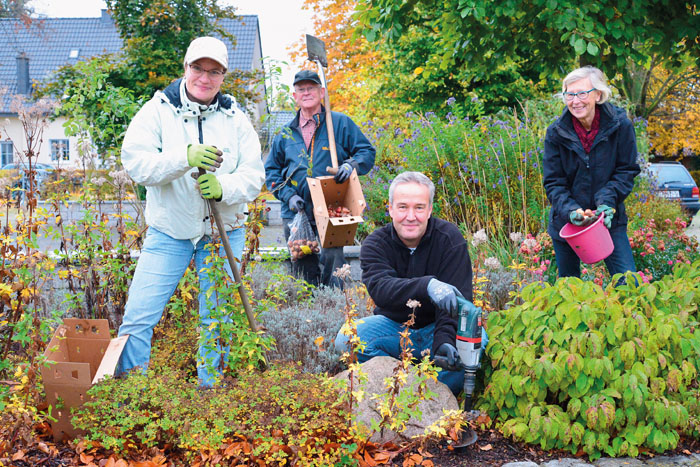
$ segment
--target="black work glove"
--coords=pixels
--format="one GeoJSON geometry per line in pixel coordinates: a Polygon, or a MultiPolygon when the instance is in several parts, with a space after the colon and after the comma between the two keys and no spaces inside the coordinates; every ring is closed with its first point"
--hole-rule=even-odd
{"type": "Polygon", "coordinates": [[[461,360],[458,352],[456,348],[452,345],[448,343],[444,343],[439,346],[436,352],[436,357],[441,357],[440,359],[448,365],[444,368],[451,371],[459,370],[461,364],[461,360]]]}
{"type": "Polygon", "coordinates": [[[345,162],[339,167],[338,171],[335,176],[334,179],[336,183],[342,183],[346,181],[351,175],[354,168],[350,162],[345,162]]]}
{"type": "Polygon", "coordinates": [[[290,210],[294,212],[300,212],[304,210],[305,204],[304,200],[298,195],[293,195],[289,200],[288,205],[290,210]]]}

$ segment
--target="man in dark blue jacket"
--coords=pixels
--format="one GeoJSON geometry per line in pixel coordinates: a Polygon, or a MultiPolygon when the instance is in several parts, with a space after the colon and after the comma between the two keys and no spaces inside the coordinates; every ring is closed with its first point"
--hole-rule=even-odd
{"type": "MultiPolygon", "coordinates": [[[[330,175],[325,170],[332,165],[324,109],[321,105],[325,92],[318,74],[309,70],[302,70],[295,75],[293,96],[299,108],[296,117],[284,127],[275,139],[270,153],[265,161],[266,181],[267,188],[282,202],[281,210],[287,239],[290,233],[288,225],[297,212],[304,210],[315,230],[312,201],[306,178],[330,175]]],[[[375,149],[354,122],[347,116],[338,112],[332,112],[332,118],[339,168],[335,178],[336,183],[344,183],[355,169],[360,176],[368,173],[374,164],[375,149]]],[[[294,272],[301,275],[308,283],[340,286],[339,280],[331,274],[345,263],[342,247],[322,249],[320,270],[318,255],[310,255],[296,261],[294,265],[294,272]]]]}

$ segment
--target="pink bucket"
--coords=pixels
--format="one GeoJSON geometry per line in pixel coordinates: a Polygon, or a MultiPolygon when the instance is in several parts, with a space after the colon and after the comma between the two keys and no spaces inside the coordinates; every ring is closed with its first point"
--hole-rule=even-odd
{"type": "Polygon", "coordinates": [[[560,232],[560,236],[565,239],[583,263],[592,264],[598,262],[608,257],[614,251],[614,246],[609,232],[603,223],[604,214],[601,214],[597,220],[592,224],[587,226],[578,226],[568,223],[561,228],[560,232]]]}

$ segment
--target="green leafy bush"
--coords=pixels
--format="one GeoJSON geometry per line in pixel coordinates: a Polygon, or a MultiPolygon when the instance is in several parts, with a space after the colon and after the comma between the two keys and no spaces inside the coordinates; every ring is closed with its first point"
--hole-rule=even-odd
{"type": "Polygon", "coordinates": [[[700,334],[698,306],[700,302],[700,260],[691,265],[678,264],[672,275],[646,285],[629,273],[625,285],[603,289],[596,284],[573,278],[560,279],[553,285],[530,284],[522,292],[523,303],[504,312],[490,313],[488,324],[490,342],[485,361],[487,386],[477,405],[499,424],[504,434],[518,440],[539,445],[544,449],[569,449],[573,454],[581,450],[594,459],[604,454],[611,456],[636,456],[643,447],[659,452],[675,448],[681,433],[698,433],[698,369],[700,365],[700,334]]]}
{"type": "Polygon", "coordinates": [[[121,454],[135,454],[147,448],[157,447],[167,453],[180,453],[191,461],[202,452],[219,451],[228,462],[224,465],[258,465],[258,461],[272,465],[333,465],[344,453],[343,443],[352,440],[343,401],[332,380],[302,372],[296,364],[285,363],[279,366],[271,366],[264,372],[250,371],[216,389],[204,390],[197,387],[196,380],[176,371],[165,368],[145,374],[133,371],[124,379],[107,379],[89,390],[90,400],[74,413],[73,425],[87,432],[86,438],[121,454]]]}

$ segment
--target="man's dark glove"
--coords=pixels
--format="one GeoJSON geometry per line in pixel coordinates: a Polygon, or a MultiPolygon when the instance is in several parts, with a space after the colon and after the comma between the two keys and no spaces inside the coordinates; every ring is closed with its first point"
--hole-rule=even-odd
{"type": "Polygon", "coordinates": [[[293,195],[289,200],[288,205],[290,210],[294,212],[300,212],[304,210],[305,204],[304,200],[298,195],[293,195]]]}
{"type": "Polygon", "coordinates": [[[429,281],[427,288],[428,295],[435,306],[439,309],[450,314],[452,317],[456,317],[458,313],[458,309],[457,296],[464,298],[463,297],[460,291],[455,287],[434,278],[429,281]]]}
{"type": "Polygon", "coordinates": [[[610,207],[606,205],[599,205],[595,212],[598,217],[600,214],[604,214],[603,224],[609,229],[611,226],[611,222],[613,218],[615,212],[614,208],[610,207]]]}
{"type": "Polygon", "coordinates": [[[452,345],[448,343],[444,343],[439,346],[436,352],[436,360],[447,365],[439,365],[446,369],[451,371],[455,371],[460,369],[461,361],[459,354],[456,348],[452,345]]]}
{"type": "Polygon", "coordinates": [[[342,183],[346,181],[350,176],[352,174],[353,168],[352,164],[348,162],[344,162],[339,168],[334,178],[335,182],[342,183]]]}

